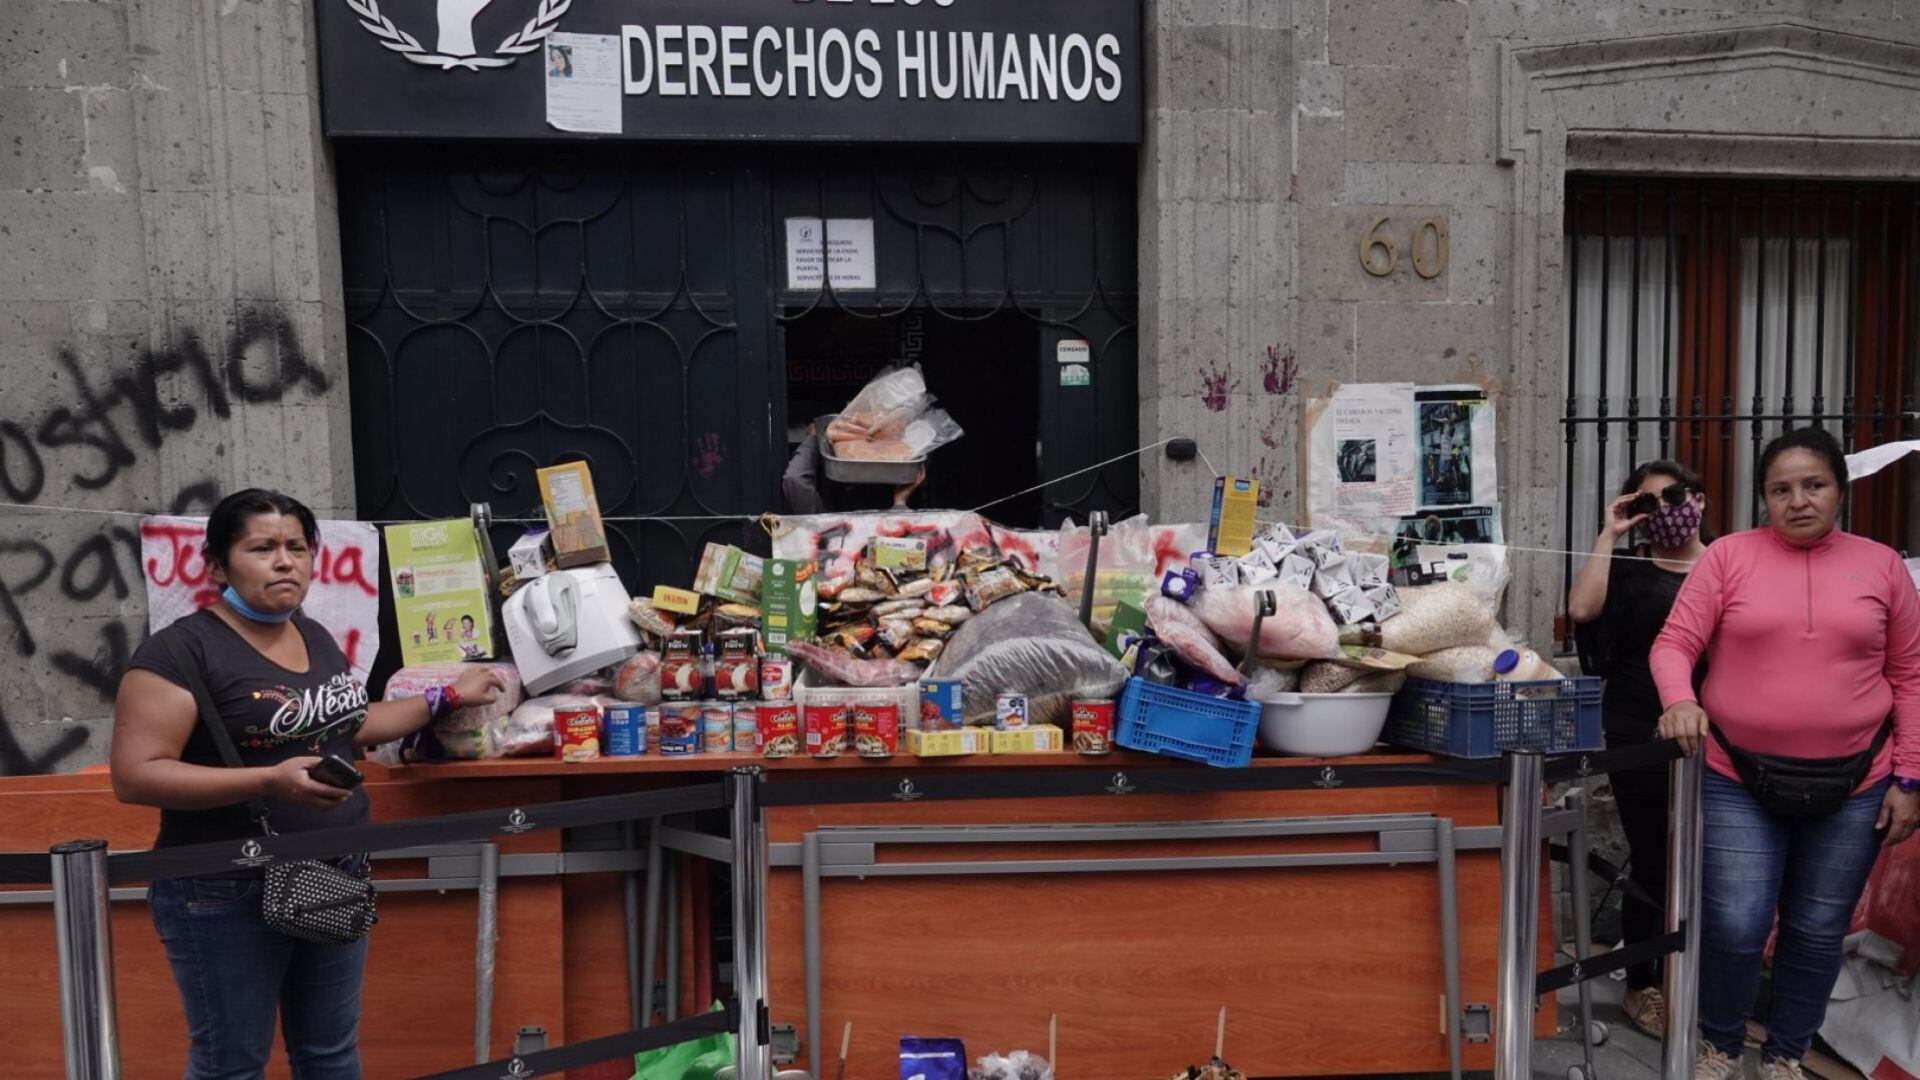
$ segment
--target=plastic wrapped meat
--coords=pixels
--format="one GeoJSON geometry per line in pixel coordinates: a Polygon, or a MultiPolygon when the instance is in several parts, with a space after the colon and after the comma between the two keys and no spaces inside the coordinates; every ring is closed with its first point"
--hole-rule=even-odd
{"type": "Polygon", "coordinates": [[[970,726],[992,726],[999,694],[1014,693],[1028,696],[1030,723],[1069,726],[1071,702],[1077,698],[1097,699],[1115,697],[1126,678],[1126,670],[1080,624],[1073,608],[1057,596],[1028,592],[1001,601],[957,627],[929,677],[960,680],[963,685],[963,722],[970,726]]]}
{"type": "Polygon", "coordinates": [[[922,671],[921,665],[901,660],[861,660],[831,649],[804,642],[788,642],[788,654],[828,681],[844,686],[876,688],[901,686],[916,680],[922,671]]]}
{"type": "Polygon", "coordinates": [[[662,699],[660,654],[648,651],[637,653],[619,666],[614,677],[615,693],[621,701],[645,705],[657,705],[662,699]]]}
{"type": "Polygon", "coordinates": [[[1235,686],[1242,681],[1241,675],[1220,650],[1218,639],[1195,614],[1184,605],[1166,597],[1157,595],[1146,598],[1145,611],[1156,635],[1163,641],[1172,646],[1184,661],[1213,678],[1235,686]]]}
{"type": "Polygon", "coordinates": [[[1320,659],[1338,654],[1338,631],[1322,602],[1303,589],[1275,582],[1262,586],[1238,586],[1205,589],[1193,606],[1201,621],[1226,642],[1244,651],[1248,648],[1253,625],[1257,593],[1273,592],[1277,611],[1263,621],[1256,655],[1272,659],[1320,659]]]}
{"type": "Polygon", "coordinates": [[[596,704],[591,696],[567,694],[554,694],[526,700],[508,716],[494,725],[492,741],[500,756],[523,756],[552,755],[554,751],[554,711],[563,708],[587,708],[596,704]]]}

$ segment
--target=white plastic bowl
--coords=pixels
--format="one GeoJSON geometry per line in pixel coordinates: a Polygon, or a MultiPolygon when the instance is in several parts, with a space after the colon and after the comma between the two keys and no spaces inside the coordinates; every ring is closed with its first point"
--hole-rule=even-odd
{"type": "Polygon", "coordinates": [[[1298,757],[1341,757],[1365,753],[1379,741],[1394,694],[1388,693],[1309,693],[1280,692],[1263,701],[1259,732],[1260,745],[1269,752],[1298,757]]]}

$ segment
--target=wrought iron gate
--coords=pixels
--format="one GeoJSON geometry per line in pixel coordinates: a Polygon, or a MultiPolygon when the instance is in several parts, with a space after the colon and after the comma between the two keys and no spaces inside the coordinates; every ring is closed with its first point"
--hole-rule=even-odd
{"type": "MultiPolygon", "coordinates": [[[[783,325],[805,312],[833,308],[868,317],[911,311],[936,321],[1015,311],[1041,329],[1040,386],[1006,386],[1005,393],[1040,395],[1042,476],[1066,474],[1136,446],[1136,306],[1134,166],[1131,150],[917,149],[389,144],[342,142],[337,151],[356,479],[360,514],[375,521],[462,516],[471,502],[490,501],[501,518],[539,516],[533,469],[565,459],[590,461],[618,567],[631,588],[688,581],[705,541],[755,542],[746,516],[777,509],[786,420],[783,325]],[[880,288],[787,290],[784,220],[796,216],[874,218],[880,288]],[[1051,376],[1053,344],[1064,337],[1090,340],[1096,372],[1092,388],[1065,390],[1051,376]]],[[[1134,508],[1138,469],[1129,460],[1049,489],[1045,517],[1134,508]]],[[[988,421],[970,426],[969,438],[1007,437],[988,421]]]]}

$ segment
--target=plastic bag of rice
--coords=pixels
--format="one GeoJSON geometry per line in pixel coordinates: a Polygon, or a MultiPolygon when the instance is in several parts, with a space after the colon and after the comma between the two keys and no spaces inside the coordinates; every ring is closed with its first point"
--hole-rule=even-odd
{"type": "Polygon", "coordinates": [[[1461,583],[1446,583],[1399,589],[1400,614],[1380,623],[1381,646],[1390,651],[1425,657],[1440,650],[1472,645],[1485,646],[1496,628],[1495,613],[1482,594],[1461,583]]]}

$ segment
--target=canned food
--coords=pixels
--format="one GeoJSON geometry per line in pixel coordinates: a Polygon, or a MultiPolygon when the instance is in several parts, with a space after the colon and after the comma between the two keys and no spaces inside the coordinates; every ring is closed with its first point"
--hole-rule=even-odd
{"type": "Polygon", "coordinates": [[[767,758],[784,758],[800,753],[802,736],[799,709],[793,701],[777,701],[758,705],[755,734],[759,752],[767,758]]]}
{"type": "Polygon", "coordinates": [[[663,755],[672,756],[690,755],[700,752],[702,741],[702,707],[696,703],[666,703],[658,709],[659,752],[663,755]]]}
{"type": "Polygon", "coordinates": [[[845,705],[808,704],[803,709],[803,718],[807,750],[810,755],[817,758],[832,758],[840,756],[847,741],[847,710],[845,705]]]}
{"type": "Polygon", "coordinates": [[[660,753],[661,741],[661,706],[647,708],[645,716],[645,752],[655,754],[660,753]]]}
{"type": "Polygon", "coordinates": [[[793,661],[786,656],[766,656],[760,660],[760,694],[764,701],[775,702],[788,701],[792,694],[793,672],[793,661]]]}
{"type": "Polygon", "coordinates": [[[754,753],[758,751],[757,731],[758,727],[758,709],[756,705],[743,703],[734,707],[732,721],[732,748],[735,752],[746,753],[754,753]]]}
{"type": "Polygon", "coordinates": [[[604,753],[611,757],[640,756],[648,750],[647,707],[632,703],[617,703],[607,707],[604,722],[604,753]]]}
{"type": "Polygon", "coordinates": [[[1027,727],[1029,720],[1029,704],[1026,694],[999,694],[996,705],[996,729],[1001,730],[1019,730],[1027,727]]]}
{"type": "Polygon", "coordinates": [[[1113,699],[1076,700],[1071,707],[1071,737],[1073,749],[1084,755],[1101,755],[1112,752],[1116,714],[1116,703],[1113,699]]]}
{"type": "Polygon", "coordinates": [[[892,703],[864,703],[851,706],[851,725],[856,752],[863,758],[888,758],[898,752],[900,721],[899,705],[892,703]]]}
{"type": "Polygon", "coordinates": [[[562,708],[554,710],[554,730],[559,742],[559,758],[566,762],[578,762],[598,759],[601,754],[601,719],[598,707],[589,706],[576,708],[562,708]]]}
{"type": "Polygon", "coordinates": [[[732,749],[733,737],[733,708],[728,702],[710,701],[700,704],[701,717],[702,751],[707,752],[727,752],[732,749]]]}

